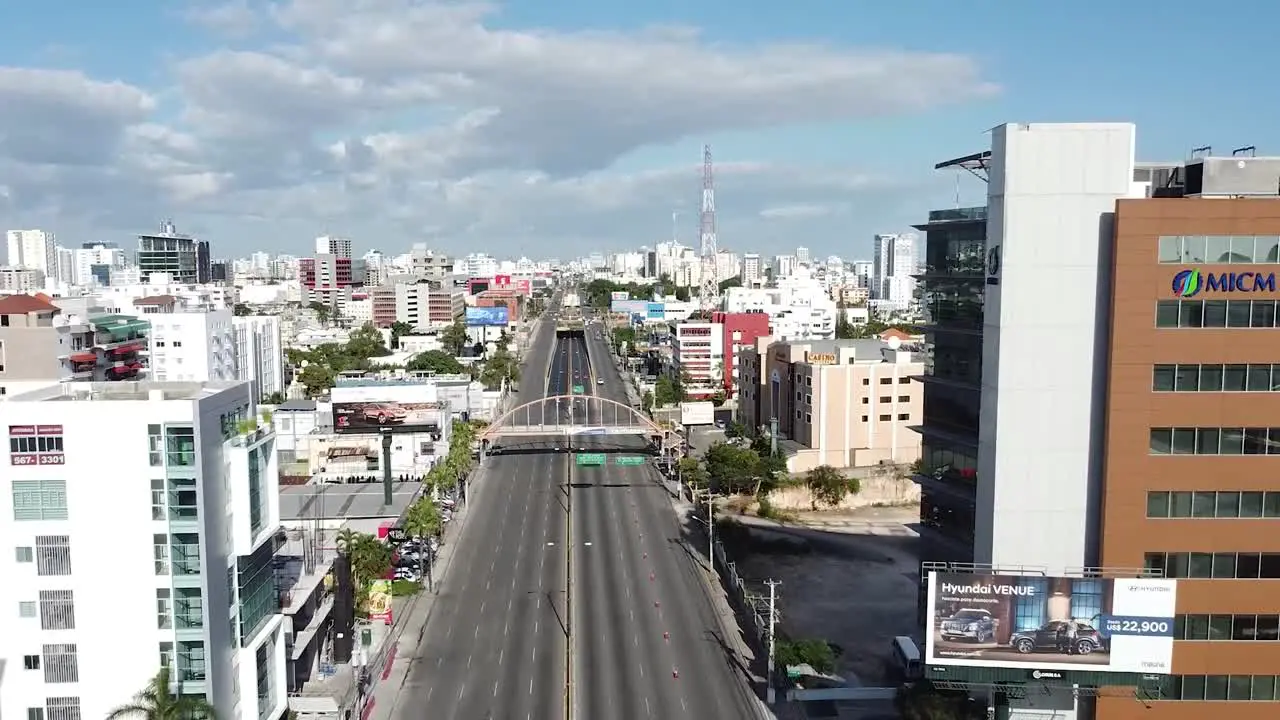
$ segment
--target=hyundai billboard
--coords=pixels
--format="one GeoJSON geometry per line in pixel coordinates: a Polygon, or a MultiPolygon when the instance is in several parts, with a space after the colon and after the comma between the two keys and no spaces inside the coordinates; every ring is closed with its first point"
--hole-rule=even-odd
{"type": "Polygon", "coordinates": [[[929,665],[1166,674],[1171,672],[1177,581],[1161,579],[1055,577],[976,573],[929,573],[928,618],[925,662],[929,665]]]}
{"type": "Polygon", "coordinates": [[[466,326],[471,327],[507,327],[509,323],[508,307],[496,306],[494,307],[467,307],[465,312],[466,326]]]}
{"type": "Polygon", "coordinates": [[[441,433],[443,425],[451,420],[450,402],[439,398],[438,386],[433,383],[407,381],[398,383],[375,383],[359,385],[340,385],[331,389],[333,429],[336,434],[367,434],[384,432],[399,433],[412,432],[441,433]]]}

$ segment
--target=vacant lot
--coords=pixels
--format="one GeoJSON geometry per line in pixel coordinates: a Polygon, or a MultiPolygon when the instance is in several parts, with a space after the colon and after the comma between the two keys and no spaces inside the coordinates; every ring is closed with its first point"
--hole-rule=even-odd
{"type": "Polygon", "coordinates": [[[915,635],[919,569],[918,538],[905,524],[916,521],[919,512],[913,507],[900,508],[871,508],[830,516],[816,515],[811,520],[825,523],[821,529],[797,525],[783,527],[755,525],[755,518],[742,517],[750,531],[725,540],[731,555],[753,591],[767,596],[766,579],[780,580],[779,605],[783,630],[792,637],[822,638],[843,648],[837,670],[851,685],[880,685],[890,658],[890,643],[896,635],[915,635]]]}

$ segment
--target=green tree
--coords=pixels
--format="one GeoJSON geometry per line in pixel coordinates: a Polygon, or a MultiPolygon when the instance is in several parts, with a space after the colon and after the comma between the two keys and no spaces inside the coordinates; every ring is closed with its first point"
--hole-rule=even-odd
{"type": "Polygon", "coordinates": [[[653,392],[648,390],[645,390],[642,396],[641,404],[642,406],[642,410],[647,413],[650,412],[654,405],[655,401],[655,396],[653,392]]]}
{"type": "Polygon", "coordinates": [[[453,354],[440,350],[429,350],[416,355],[406,363],[406,369],[413,371],[427,371],[439,374],[463,374],[467,371],[457,360],[453,354]]]}
{"type": "Polygon", "coordinates": [[[669,376],[664,374],[657,379],[653,392],[655,405],[659,407],[663,407],[679,402],[677,394],[675,381],[669,376]]]}
{"type": "Polygon", "coordinates": [[[418,499],[409,509],[406,514],[404,525],[405,532],[420,540],[427,538],[438,536],[442,527],[442,517],[438,507],[430,498],[425,496],[418,499]]]}
{"type": "Polygon", "coordinates": [[[457,320],[440,334],[439,339],[444,348],[455,356],[460,356],[464,347],[468,344],[469,340],[466,324],[462,319],[457,320]]]}
{"type": "Polygon", "coordinates": [[[819,503],[831,507],[837,507],[845,498],[848,494],[857,493],[860,489],[859,479],[846,477],[835,468],[828,465],[821,465],[808,471],[805,476],[805,484],[809,491],[811,503],[811,510],[816,510],[819,503]]]}
{"type": "Polygon", "coordinates": [[[297,380],[305,387],[308,395],[313,396],[319,395],[332,388],[336,381],[336,374],[330,367],[320,364],[312,363],[305,366],[297,376],[297,380]]]}
{"type": "Polygon", "coordinates": [[[835,670],[836,653],[828,642],[818,639],[801,639],[799,640],[782,640],[777,642],[775,648],[775,664],[781,668],[807,664],[820,674],[830,674],[835,670]]]}
{"type": "Polygon", "coordinates": [[[246,304],[240,303],[236,303],[233,307],[233,314],[236,316],[247,316],[252,314],[251,309],[246,304]]]}
{"type": "Polygon", "coordinates": [[[759,455],[749,448],[744,448],[733,444],[717,443],[707,450],[704,456],[708,475],[712,486],[718,492],[755,494],[764,469],[759,455]]]}
{"type": "Polygon", "coordinates": [[[841,339],[851,339],[857,337],[856,330],[848,318],[845,305],[842,301],[837,306],[837,315],[835,329],[836,338],[841,339]]]}
{"type": "Polygon", "coordinates": [[[692,457],[684,457],[679,460],[677,464],[679,475],[681,480],[695,490],[699,490],[707,487],[708,475],[707,471],[698,460],[692,457]]]}
{"type": "Polygon", "coordinates": [[[282,392],[272,392],[263,397],[261,401],[263,404],[272,405],[276,405],[283,404],[287,400],[282,392]]]}
{"type": "Polygon", "coordinates": [[[319,321],[322,325],[327,325],[332,316],[336,314],[331,307],[319,302],[311,302],[306,306],[316,314],[319,321]]]}
{"type": "Polygon", "coordinates": [[[391,336],[391,349],[398,349],[400,345],[400,338],[404,336],[413,334],[414,328],[407,323],[402,321],[396,321],[390,326],[391,336]]]}
{"type": "Polygon", "coordinates": [[[368,322],[350,334],[345,350],[346,354],[355,358],[366,359],[390,355],[391,351],[385,346],[383,335],[372,322],[368,322]]]}
{"type": "Polygon", "coordinates": [[[175,694],[172,689],[173,685],[169,666],[164,666],[159,669],[144,689],[137,693],[130,703],[111,710],[108,714],[106,720],[216,720],[216,709],[201,695],[175,694]]]}
{"type": "Polygon", "coordinates": [[[725,429],[726,438],[732,439],[737,438],[742,438],[747,436],[748,430],[745,425],[740,422],[734,421],[728,424],[725,429]]]}
{"type": "Polygon", "coordinates": [[[352,574],[358,587],[365,588],[371,581],[384,578],[391,569],[393,552],[389,546],[371,534],[361,533],[353,533],[346,536],[339,535],[338,549],[350,560],[352,574]]]}
{"type": "Polygon", "coordinates": [[[719,289],[721,293],[730,288],[737,287],[742,287],[742,281],[741,277],[734,277],[719,282],[719,289]]]}

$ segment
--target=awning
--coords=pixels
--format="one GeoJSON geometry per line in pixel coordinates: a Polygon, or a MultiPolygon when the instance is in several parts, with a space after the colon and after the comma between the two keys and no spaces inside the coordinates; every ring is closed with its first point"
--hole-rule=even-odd
{"type": "Polygon", "coordinates": [[[134,352],[136,352],[141,349],[141,346],[137,344],[129,344],[114,348],[110,351],[115,354],[124,354],[134,352]]]}
{"type": "Polygon", "coordinates": [[[143,369],[144,366],[140,363],[134,363],[128,366],[132,369],[137,370],[143,369]]]}
{"type": "Polygon", "coordinates": [[[91,352],[78,352],[70,355],[69,358],[72,362],[96,362],[97,358],[96,354],[91,352]]]}
{"type": "Polygon", "coordinates": [[[114,366],[108,369],[112,372],[120,373],[130,371],[134,368],[128,365],[120,365],[118,366],[114,366]]]}

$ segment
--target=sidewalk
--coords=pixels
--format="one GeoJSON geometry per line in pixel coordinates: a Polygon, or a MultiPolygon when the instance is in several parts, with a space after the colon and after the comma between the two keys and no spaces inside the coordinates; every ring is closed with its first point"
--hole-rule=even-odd
{"type": "Polygon", "coordinates": [[[483,477],[484,469],[477,469],[468,482],[468,501],[455,513],[454,520],[445,529],[441,546],[436,559],[434,577],[436,593],[427,592],[425,588],[406,606],[404,619],[396,626],[389,641],[394,643],[382,668],[373,668],[370,700],[361,714],[361,720],[388,720],[393,717],[402,687],[407,680],[412,665],[410,661],[421,642],[441,587],[447,581],[455,549],[471,514],[471,507],[474,502],[474,488],[483,477]]]}

